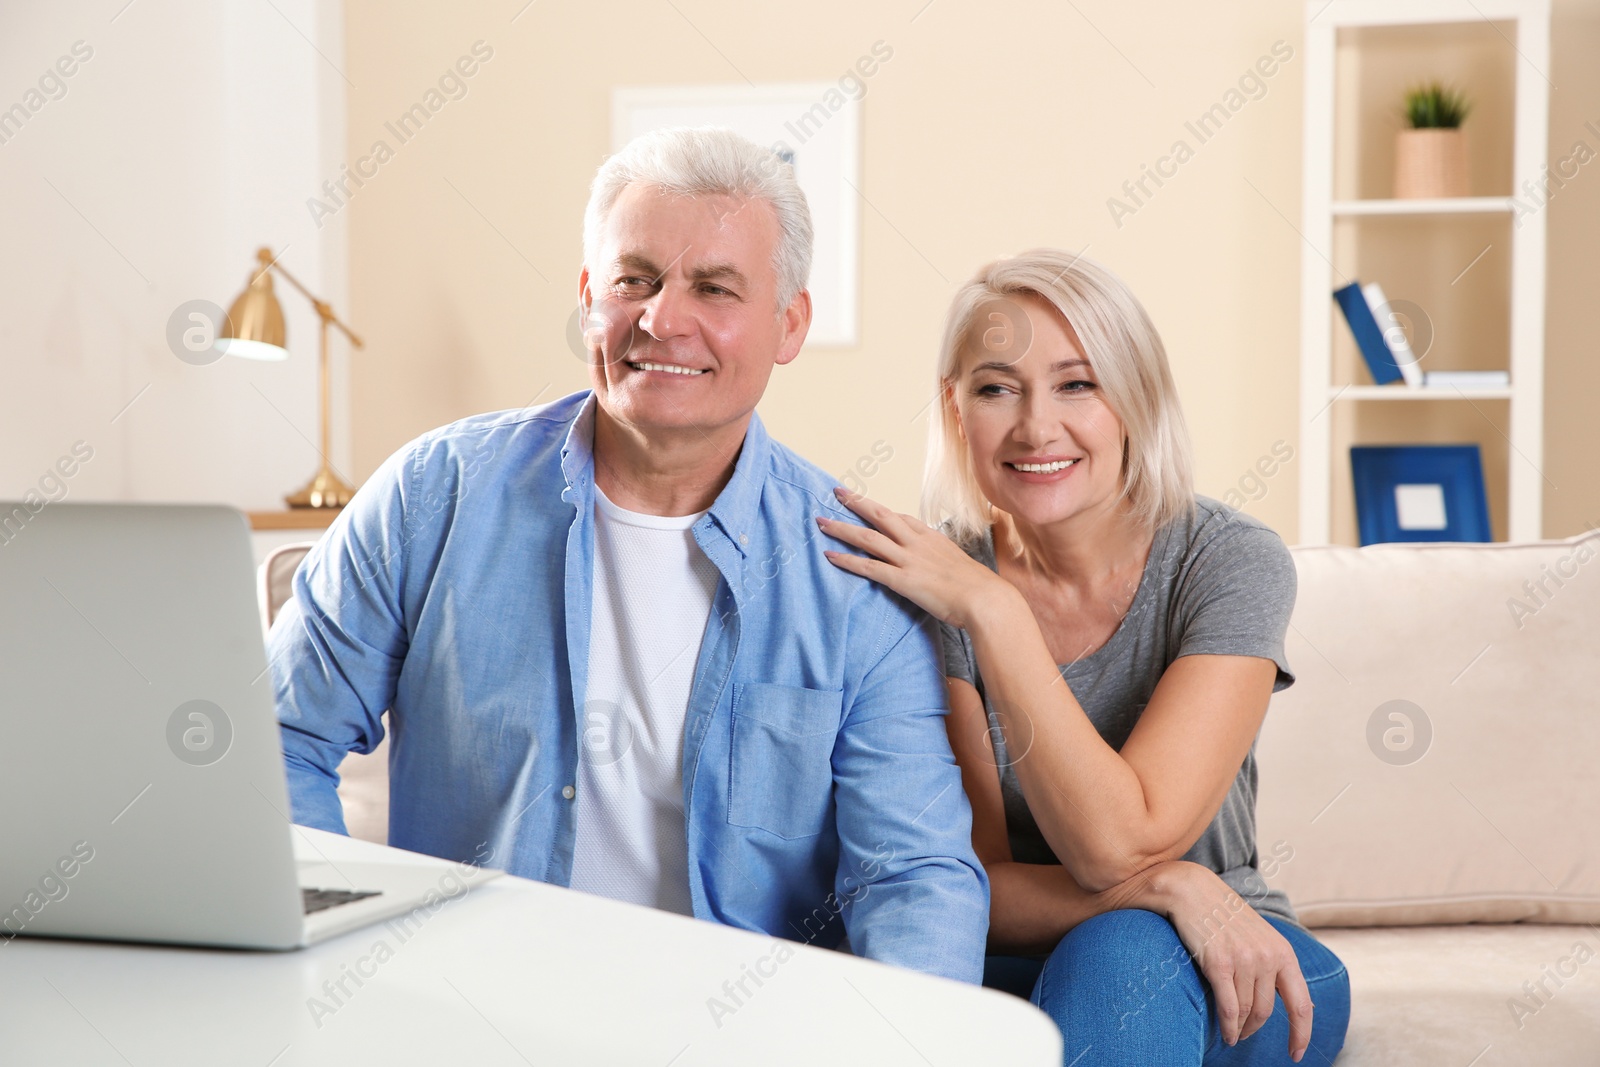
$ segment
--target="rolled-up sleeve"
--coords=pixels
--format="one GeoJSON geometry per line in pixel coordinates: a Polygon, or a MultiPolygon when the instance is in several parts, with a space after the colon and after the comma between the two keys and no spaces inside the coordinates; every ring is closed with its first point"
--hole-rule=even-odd
{"type": "Polygon", "coordinates": [[[876,661],[867,668],[847,710],[833,755],[840,857],[834,892],[850,905],[843,911],[852,951],[859,956],[971,983],[981,983],[989,913],[989,883],[971,845],[972,814],[946,734],[947,699],[932,621],[885,594],[876,661]]]}
{"type": "Polygon", "coordinates": [[[370,753],[383,738],[382,714],[390,707],[408,646],[401,594],[407,545],[407,473],[413,451],[405,448],[390,458],[366,483],[303,562],[293,580],[293,599],[279,614],[268,640],[269,665],[282,737],[293,818],[296,823],[341,833],[347,832],[337,791],[339,764],[348,752],[370,753]]]}

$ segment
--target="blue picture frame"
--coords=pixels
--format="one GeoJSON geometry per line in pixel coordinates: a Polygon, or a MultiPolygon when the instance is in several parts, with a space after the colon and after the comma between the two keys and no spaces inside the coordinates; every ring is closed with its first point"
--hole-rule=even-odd
{"type": "Polygon", "coordinates": [[[1487,542],[1492,540],[1480,449],[1476,444],[1444,445],[1352,446],[1350,451],[1360,545],[1405,542],[1487,542]]]}

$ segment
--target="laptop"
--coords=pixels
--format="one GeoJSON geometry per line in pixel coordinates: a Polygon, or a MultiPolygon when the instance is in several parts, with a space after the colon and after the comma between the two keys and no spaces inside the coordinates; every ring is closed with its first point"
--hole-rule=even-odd
{"type": "Polygon", "coordinates": [[[458,895],[501,872],[462,864],[352,863],[325,860],[318,832],[292,826],[280,737],[256,599],[250,534],[242,513],[222,506],[51,503],[34,496],[27,503],[0,503],[0,937],[43,936],[262,949],[294,949],[458,895]]]}

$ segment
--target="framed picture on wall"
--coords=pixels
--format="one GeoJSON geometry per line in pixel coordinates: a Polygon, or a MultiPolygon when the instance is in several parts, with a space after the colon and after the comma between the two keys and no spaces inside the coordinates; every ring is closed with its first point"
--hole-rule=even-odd
{"type": "Polygon", "coordinates": [[[1485,542],[1492,540],[1480,451],[1477,445],[1352,446],[1351,459],[1360,545],[1395,542],[1440,541],[1485,542]]]}
{"type": "Polygon", "coordinates": [[[669,126],[725,126],[767,147],[792,164],[811,211],[815,237],[809,288],[813,299],[813,320],[807,339],[807,346],[844,347],[857,344],[857,290],[859,154],[859,101],[841,92],[837,83],[818,83],[692,87],[628,87],[612,91],[612,143],[614,152],[638,134],[669,126]]]}

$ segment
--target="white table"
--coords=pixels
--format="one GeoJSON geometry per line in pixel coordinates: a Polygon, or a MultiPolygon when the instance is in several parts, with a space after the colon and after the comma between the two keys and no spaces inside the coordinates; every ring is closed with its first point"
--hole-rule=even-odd
{"type": "MultiPolygon", "coordinates": [[[[406,940],[390,925],[371,926],[294,953],[257,953],[21,938],[0,944],[0,1064],[125,1067],[356,1065],[618,1065],[652,1067],[807,1065],[1058,1067],[1063,1045],[1051,1020],[1019,998],[819,949],[506,876],[450,901],[414,923],[406,940]],[[748,998],[723,987],[758,969],[771,977],[745,981],[748,998]],[[343,977],[347,994],[328,995],[323,983],[343,977]],[[772,957],[781,943],[794,955],[777,964],[772,957]],[[713,1013],[711,997],[732,1011],[713,1013]]],[[[342,837],[305,831],[332,861],[385,860],[446,866],[436,860],[342,837]]]]}

